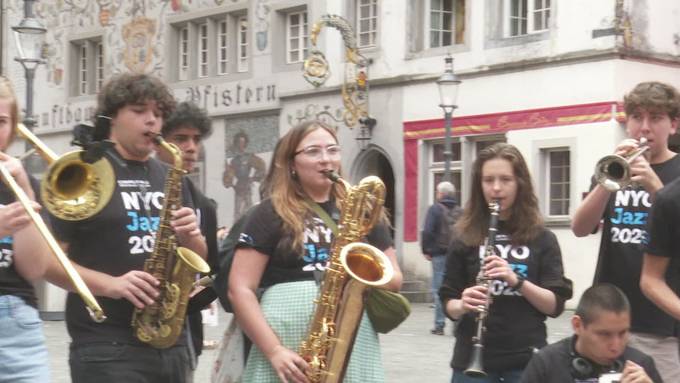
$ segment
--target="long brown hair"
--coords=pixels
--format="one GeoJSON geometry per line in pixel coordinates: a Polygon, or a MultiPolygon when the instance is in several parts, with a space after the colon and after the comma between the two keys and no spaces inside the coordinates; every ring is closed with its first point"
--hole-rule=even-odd
{"type": "Polygon", "coordinates": [[[487,235],[490,215],[487,202],[484,197],[482,186],[482,166],[489,160],[498,158],[506,160],[511,164],[517,184],[517,190],[514,202],[510,209],[509,219],[504,223],[504,227],[515,244],[528,242],[537,236],[543,226],[543,222],[527,165],[522,155],[515,146],[504,143],[498,143],[481,150],[473,166],[472,182],[470,190],[470,197],[465,206],[464,212],[455,227],[464,243],[469,246],[476,246],[482,244],[487,235]]]}
{"type": "Polygon", "coordinates": [[[10,108],[11,128],[12,130],[9,137],[9,141],[5,143],[6,147],[0,147],[0,150],[6,150],[9,146],[13,140],[16,134],[19,117],[19,109],[16,95],[12,84],[9,79],[3,76],[0,76],[0,99],[10,100],[10,108]]]}
{"type": "MultiPolygon", "coordinates": [[[[263,192],[271,198],[274,209],[283,221],[286,244],[280,244],[295,250],[302,250],[303,238],[304,220],[312,214],[310,209],[305,202],[309,198],[297,178],[292,171],[292,167],[297,147],[306,136],[317,129],[325,129],[338,143],[337,134],[333,128],[320,121],[307,121],[293,128],[280,138],[274,152],[272,162],[266,177],[265,188],[263,192]]],[[[336,203],[340,203],[344,195],[344,189],[335,183],[331,191],[331,196],[335,198],[336,203]]]]}

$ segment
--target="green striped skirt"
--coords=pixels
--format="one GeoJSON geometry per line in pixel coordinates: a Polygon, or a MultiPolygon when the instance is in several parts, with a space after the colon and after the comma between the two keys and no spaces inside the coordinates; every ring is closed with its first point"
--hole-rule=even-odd
{"type": "MultiPolygon", "coordinates": [[[[291,350],[298,351],[301,341],[305,338],[308,326],[314,311],[314,301],[317,297],[318,289],[315,281],[304,281],[278,284],[266,290],[260,302],[264,316],[270,326],[278,336],[283,345],[291,350]]],[[[364,314],[357,335],[344,381],[346,383],[380,383],[385,382],[378,337],[365,313],[364,314]]],[[[278,383],[279,379],[265,356],[257,347],[253,345],[247,361],[242,381],[250,383],[278,383]]]]}

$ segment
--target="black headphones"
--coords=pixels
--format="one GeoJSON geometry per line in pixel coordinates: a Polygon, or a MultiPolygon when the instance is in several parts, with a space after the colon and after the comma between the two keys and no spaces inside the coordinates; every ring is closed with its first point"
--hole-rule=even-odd
{"type": "Polygon", "coordinates": [[[620,359],[615,360],[613,364],[605,371],[603,371],[601,366],[596,365],[592,362],[578,354],[575,349],[575,344],[577,337],[573,335],[570,345],[570,354],[571,358],[570,365],[570,371],[573,378],[583,380],[587,379],[598,378],[602,372],[607,372],[614,371],[618,372],[622,371],[624,365],[624,361],[620,359]]]}

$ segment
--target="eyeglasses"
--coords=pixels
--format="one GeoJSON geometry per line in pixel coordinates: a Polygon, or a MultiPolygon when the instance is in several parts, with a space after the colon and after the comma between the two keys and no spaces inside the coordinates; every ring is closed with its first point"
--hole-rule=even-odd
{"type": "Polygon", "coordinates": [[[314,145],[308,146],[298,151],[294,152],[294,156],[301,154],[313,159],[322,159],[324,151],[329,158],[335,159],[339,157],[341,153],[341,147],[338,145],[331,145],[324,148],[324,147],[314,145]]]}

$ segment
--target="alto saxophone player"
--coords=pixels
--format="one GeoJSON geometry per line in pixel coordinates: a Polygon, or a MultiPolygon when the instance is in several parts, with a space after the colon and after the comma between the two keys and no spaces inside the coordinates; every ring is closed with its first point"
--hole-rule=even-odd
{"type": "MultiPolygon", "coordinates": [[[[305,337],[308,324],[313,313],[318,289],[316,281],[327,266],[334,236],[331,226],[313,210],[311,203],[316,203],[331,220],[337,221],[344,189],[330,180],[324,173],[330,170],[340,172],[341,150],[334,129],[319,121],[309,121],[292,128],[279,140],[273,155],[273,163],[265,179],[265,199],[251,211],[237,247],[229,279],[229,297],[239,324],[254,345],[249,354],[242,381],[255,383],[270,382],[306,382],[307,362],[296,353],[300,344],[305,337]],[[258,302],[257,291],[260,286],[266,289],[258,302]]],[[[384,382],[384,377],[377,335],[364,314],[353,349],[354,358],[350,361],[344,382],[384,382]]],[[[376,224],[366,240],[386,254],[395,271],[394,278],[387,284],[389,289],[398,291],[402,280],[389,231],[385,224],[376,224]]]]}
{"type": "Polygon", "coordinates": [[[556,317],[564,310],[564,302],[572,296],[571,282],[564,277],[561,252],[555,235],[544,226],[526,162],[516,147],[503,143],[497,143],[481,151],[473,166],[473,174],[469,200],[455,227],[458,233],[448,252],[444,281],[439,293],[448,318],[457,321],[455,346],[451,366],[453,370],[452,382],[517,382],[535,350],[546,345],[546,316],[556,317]],[[463,373],[472,364],[471,355],[477,326],[476,319],[480,309],[488,303],[489,310],[484,324],[482,361],[486,377],[469,377],[463,373]],[[490,215],[488,207],[492,201],[500,204],[499,219],[492,256],[485,256],[485,239],[489,230],[490,215]],[[475,281],[481,267],[490,288],[475,281]]]}
{"type": "MultiPolygon", "coordinates": [[[[116,160],[111,159],[116,178],[115,191],[111,200],[100,213],[84,221],[64,221],[53,218],[54,233],[66,248],[78,271],[95,295],[99,296],[108,319],[98,325],[88,318],[81,299],[73,293],[68,294],[66,306],[66,324],[72,340],[69,359],[72,382],[77,383],[151,382],[176,383],[188,382],[191,376],[190,362],[186,336],[181,336],[174,346],[164,349],[157,349],[139,341],[133,334],[131,323],[133,308],[142,308],[152,303],[159,295],[159,281],[148,273],[142,271],[145,259],[152,253],[164,196],[164,186],[168,168],[158,160],[152,158],[155,148],[153,137],[160,133],[163,122],[172,112],[175,106],[174,97],[164,83],[150,75],[134,74],[121,74],[107,82],[98,97],[97,115],[110,117],[109,138],[115,145],[116,160]]],[[[207,252],[205,240],[199,228],[188,190],[183,196],[182,206],[173,211],[170,224],[179,245],[186,247],[205,257],[207,252]]],[[[71,288],[61,269],[49,267],[50,280],[65,288],[71,288]]]]}

